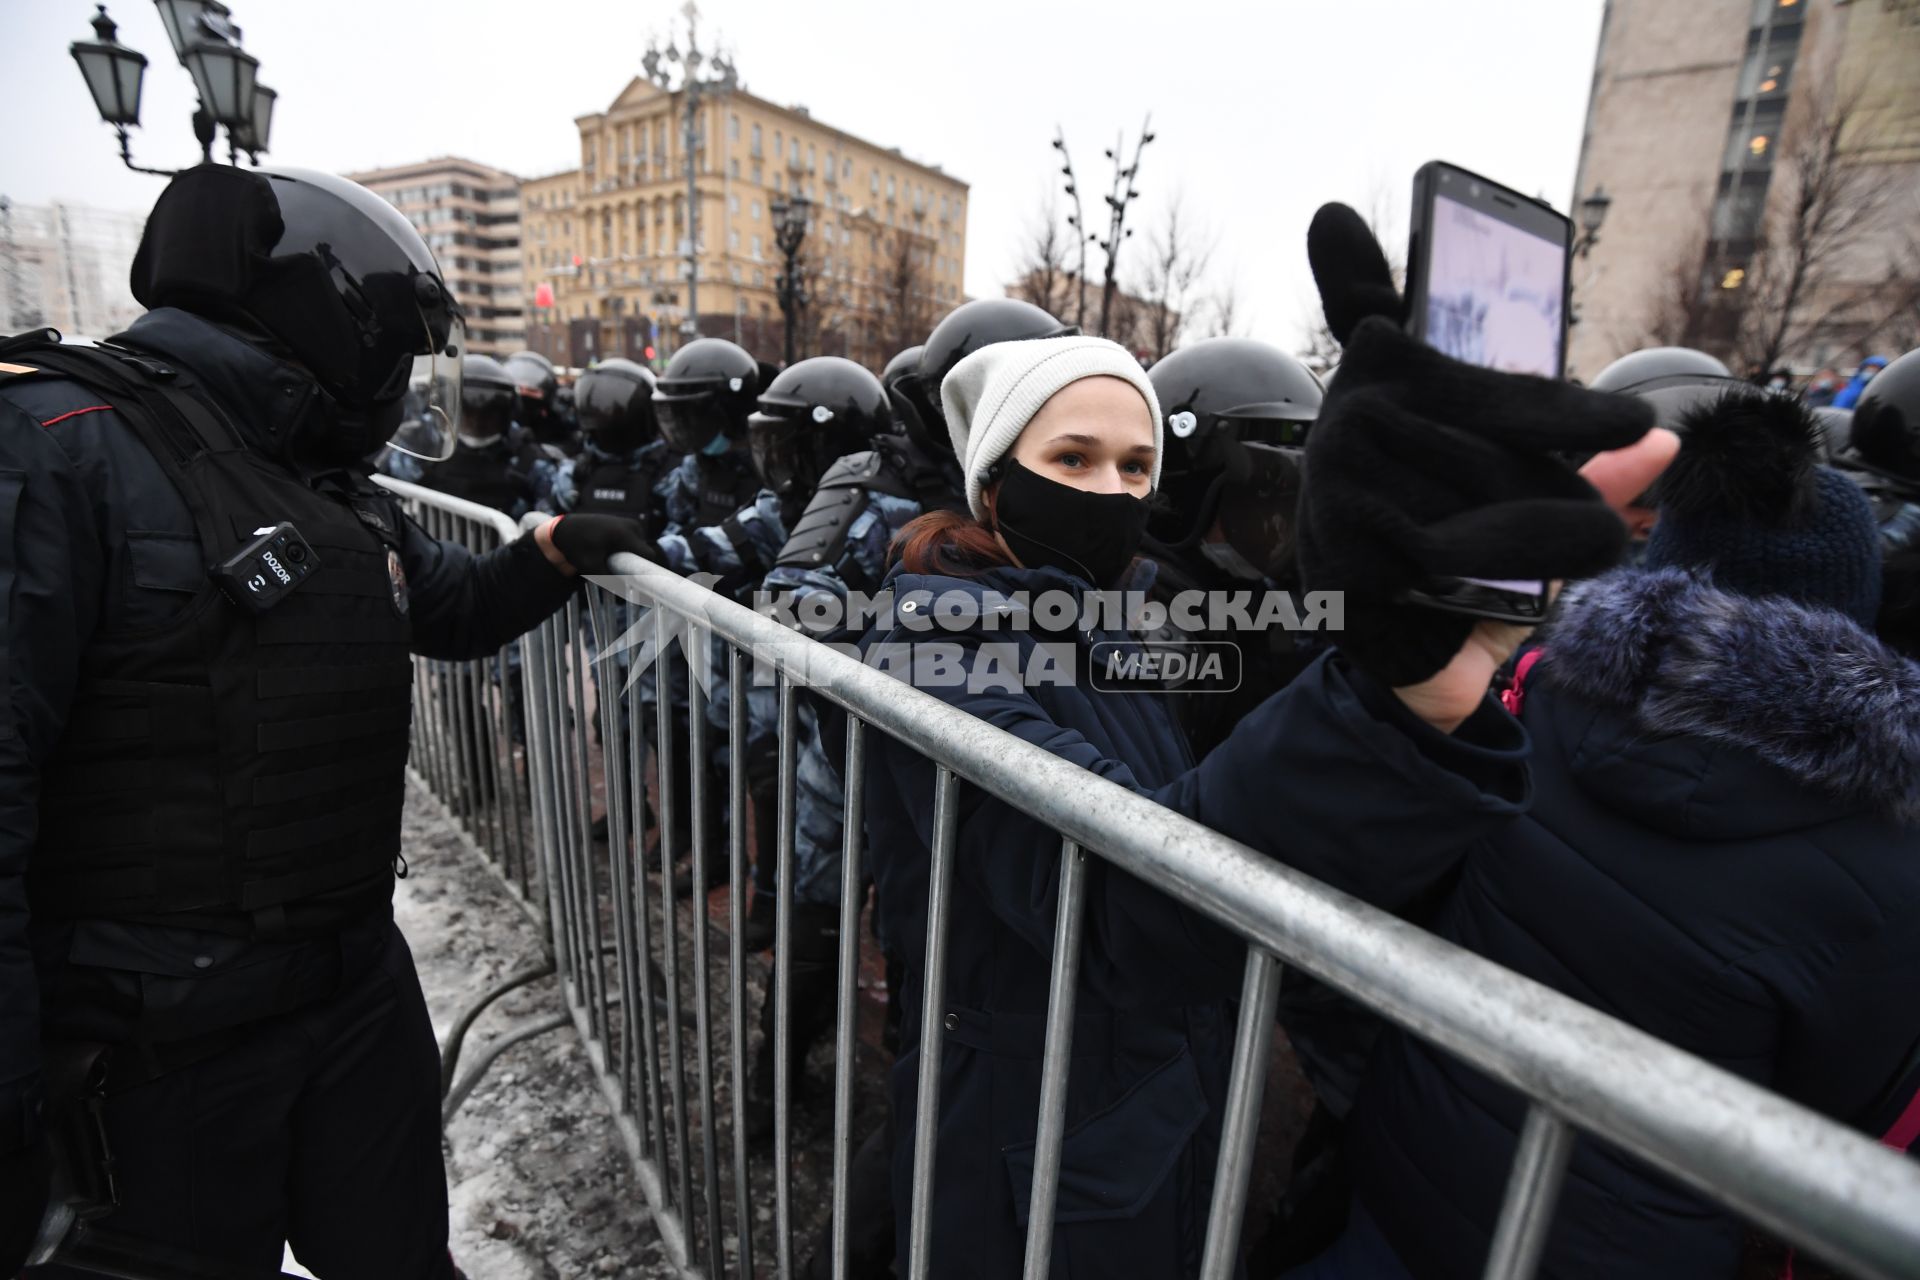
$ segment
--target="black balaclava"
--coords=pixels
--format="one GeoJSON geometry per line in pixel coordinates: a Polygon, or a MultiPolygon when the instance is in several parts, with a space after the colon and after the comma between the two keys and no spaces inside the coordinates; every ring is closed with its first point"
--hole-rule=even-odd
{"type": "Polygon", "coordinates": [[[1025,567],[1051,566],[1076,575],[1098,589],[1113,589],[1131,563],[1145,532],[1150,503],[1129,493],[1092,493],[1036,474],[1008,456],[997,468],[1002,474],[993,507],[994,528],[1025,567]]]}

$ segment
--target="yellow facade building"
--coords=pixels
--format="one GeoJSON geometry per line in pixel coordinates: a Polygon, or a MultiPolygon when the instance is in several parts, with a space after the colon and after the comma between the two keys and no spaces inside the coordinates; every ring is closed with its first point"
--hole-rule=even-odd
{"type": "Polygon", "coordinates": [[[777,284],[784,265],[776,240],[776,203],[805,198],[811,214],[797,273],[809,299],[795,326],[796,355],[841,354],[877,370],[894,352],[921,340],[940,315],[962,301],[968,184],[948,174],[815,120],[803,107],[782,107],[740,90],[698,102],[694,184],[699,211],[699,246],[690,263],[684,96],[636,77],[605,111],[578,117],[581,167],[521,184],[522,272],[528,306],[528,344],[571,366],[602,356],[664,359],[691,334],[732,338],[765,361],[782,359],[785,335],[777,284]],[[697,316],[690,313],[689,271],[697,271],[697,316]]]}

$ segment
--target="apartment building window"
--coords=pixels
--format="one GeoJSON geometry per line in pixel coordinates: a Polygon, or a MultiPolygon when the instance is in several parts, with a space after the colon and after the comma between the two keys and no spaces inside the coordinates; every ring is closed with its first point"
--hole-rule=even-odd
{"type": "Polygon", "coordinates": [[[814,144],[809,143],[807,147],[807,169],[809,173],[815,172],[816,168],[816,150],[814,144]]]}
{"type": "MultiPolygon", "coordinates": [[[[764,287],[765,279],[764,271],[756,269],[753,273],[752,282],[755,287],[764,287]]],[[[763,319],[765,319],[767,314],[767,307],[763,303],[761,309],[763,319]]]]}
{"type": "Polygon", "coordinates": [[[878,169],[871,170],[870,181],[870,193],[877,196],[880,190],[880,175],[878,169]]]}
{"type": "Polygon", "coordinates": [[[730,194],[728,197],[729,213],[737,215],[740,211],[740,201],[737,194],[730,194]]]}
{"type": "Polygon", "coordinates": [[[760,236],[756,234],[751,237],[751,256],[757,260],[761,258],[762,254],[762,240],[760,236]]]}
{"type": "Polygon", "coordinates": [[[749,217],[756,222],[760,220],[762,216],[762,209],[760,201],[756,199],[750,202],[749,209],[749,217]]]}
{"type": "Polygon", "coordinates": [[[896,197],[896,180],[894,175],[889,174],[887,178],[886,187],[886,196],[890,201],[896,197]]]}
{"type": "Polygon", "coordinates": [[[851,157],[847,157],[842,160],[843,167],[842,172],[842,176],[844,180],[851,180],[853,176],[854,164],[851,157]]]}
{"type": "Polygon", "coordinates": [[[763,184],[763,170],[762,166],[759,162],[755,162],[752,166],[751,173],[751,180],[752,184],[757,186],[763,184]]]}
{"type": "MultiPolygon", "coordinates": [[[[763,155],[762,142],[762,126],[756,123],[751,126],[750,155],[757,160],[763,155]]],[[[754,172],[758,173],[758,168],[756,164],[754,172]]]]}
{"type": "Polygon", "coordinates": [[[741,165],[738,158],[729,159],[729,177],[737,181],[741,176],[741,165]]]}
{"type": "Polygon", "coordinates": [[[739,141],[741,134],[741,119],[737,113],[731,113],[729,119],[729,141],[739,141]]]}
{"type": "Polygon", "coordinates": [[[798,168],[801,163],[801,143],[797,136],[790,141],[789,160],[791,166],[798,168]]]}
{"type": "Polygon", "coordinates": [[[737,253],[739,251],[741,238],[739,231],[729,231],[728,241],[729,251],[737,253]]]}
{"type": "Polygon", "coordinates": [[[772,152],[774,160],[778,161],[783,153],[783,136],[780,130],[775,130],[773,136],[772,152]]]}
{"type": "Polygon", "coordinates": [[[785,188],[784,175],[777,169],[773,176],[773,186],[776,192],[784,194],[785,188]]]}

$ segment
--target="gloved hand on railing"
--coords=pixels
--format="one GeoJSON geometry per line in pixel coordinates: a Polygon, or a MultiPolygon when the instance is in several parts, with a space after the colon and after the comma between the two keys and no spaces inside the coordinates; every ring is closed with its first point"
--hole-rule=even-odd
{"type": "Polygon", "coordinates": [[[569,514],[551,519],[536,530],[534,536],[547,558],[565,573],[599,575],[611,572],[610,559],[616,553],[629,552],[656,564],[665,563],[658,545],[644,533],[641,522],[629,517],[601,514],[569,514]]]}
{"type": "Polygon", "coordinates": [[[1308,234],[1309,256],[1330,328],[1346,352],[1306,449],[1306,481],[1299,514],[1299,556],[1305,589],[1344,592],[1345,629],[1335,640],[1351,663],[1394,689],[1429,682],[1484,639],[1476,670],[1525,631],[1407,601],[1406,593],[1450,577],[1545,582],[1593,575],[1613,565],[1625,547],[1625,527],[1596,490],[1554,454],[1622,449],[1643,437],[1653,423],[1647,406],[1630,398],[1586,391],[1558,381],[1467,366],[1411,338],[1399,326],[1406,311],[1379,245],[1359,215],[1343,204],[1328,204],[1316,214],[1308,234]]]}

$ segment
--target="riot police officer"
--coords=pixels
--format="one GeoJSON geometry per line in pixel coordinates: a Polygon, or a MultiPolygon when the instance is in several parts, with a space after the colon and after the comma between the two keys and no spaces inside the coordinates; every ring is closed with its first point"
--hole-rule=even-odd
{"type": "MultiPolygon", "coordinates": [[[[900,351],[886,363],[880,376],[880,383],[891,401],[898,383],[908,374],[917,373],[920,358],[924,349],[924,344],[917,344],[900,351]]],[[[892,428],[897,432],[904,431],[904,420],[895,412],[892,428]]]]}
{"type": "Polygon", "coordinates": [[[512,431],[516,380],[499,362],[485,356],[469,355],[463,361],[460,426],[451,458],[424,467],[417,481],[423,486],[493,508],[517,519],[544,504],[532,470],[537,459],[531,440],[512,431]]]}
{"type": "Polygon", "coordinates": [[[369,476],[366,460],[400,424],[416,358],[434,362],[435,417],[458,415],[460,311],[423,240],[389,204],[348,181],[319,173],[203,165],[175,176],[153,209],[132,269],[132,294],[151,310],[104,347],[60,346],[55,335],[26,335],[0,347],[0,464],[11,512],[0,545],[11,578],[0,853],[0,1274],[13,1275],[46,1198],[47,1138],[40,1109],[42,1040],[92,1059],[119,1205],[99,1227],[160,1250],[190,1248],[226,1268],[274,1272],[286,1240],[319,1276],[450,1277],[436,1045],[409,953],[391,919],[415,652],[453,661],[487,654],[558,608],[572,592],[574,569],[602,572],[612,552],[645,548],[631,520],[569,516],[484,556],[429,538],[369,476]]]}
{"type": "Polygon", "coordinates": [[[1854,408],[1847,447],[1836,459],[1866,491],[1881,529],[1883,560],[1883,594],[1878,629],[1883,639],[1910,656],[1920,657],[1920,350],[1914,350],[1890,363],[1867,384],[1854,408]]]}
{"type": "MultiPolygon", "coordinates": [[[[1292,520],[1300,493],[1302,448],[1322,402],[1321,384],[1304,364],[1273,346],[1245,338],[1214,338],[1181,348],[1157,363],[1149,373],[1165,417],[1159,505],[1151,515],[1142,553],[1159,566],[1152,593],[1165,604],[1185,593],[1247,593],[1298,589],[1292,520]]],[[[1220,743],[1245,713],[1304,669],[1325,643],[1311,634],[1272,629],[1259,632],[1166,632],[1166,638],[1192,644],[1230,644],[1238,651],[1237,672],[1224,672],[1232,689],[1197,682],[1171,690],[1176,713],[1198,758],[1220,743]]]]}
{"type": "Polygon", "coordinates": [[[517,386],[513,420],[550,458],[568,459],[577,451],[578,438],[560,403],[558,374],[551,360],[539,353],[528,350],[511,354],[502,364],[517,386]]]}
{"type": "Polygon", "coordinates": [[[964,303],[939,321],[923,346],[917,369],[897,374],[889,389],[906,434],[926,453],[953,452],[941,404],[940,387],[947,374],[967,355],[991,343],[1065,336],[1079,332],[1033,304],[1013,298],[985,298],[964,303]]]}
{"type": "Polygon", "coordinates": [[[1744,380],[1735,377],[1724,363],[1706,352],[1684,347],[1652,347],[1629,353],[1606,366],[1589,384],[1590,389],[1633,395],[1651,403],[1662,426],[1672,426],[1687,409],[1711,400],[1729,390],[1750,387],[1744,380]]]}
{"type": "Polygon", "coordinates": [[[679,459],[660,436],[653,401],[655,377],[645,366],[617,357],[599,362],[581,376],[573,391],[583,446],[557,496],[563,511],[612,512],[639,518],[650,533],[666,532],[667,516],[656,486],[679,459]]]}

